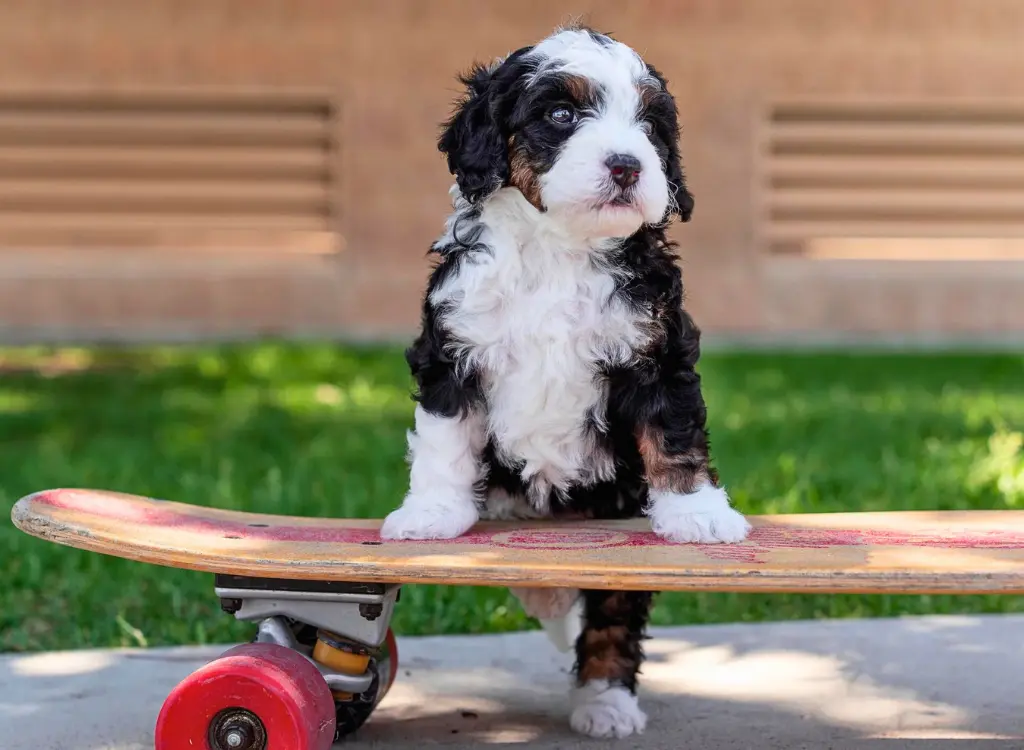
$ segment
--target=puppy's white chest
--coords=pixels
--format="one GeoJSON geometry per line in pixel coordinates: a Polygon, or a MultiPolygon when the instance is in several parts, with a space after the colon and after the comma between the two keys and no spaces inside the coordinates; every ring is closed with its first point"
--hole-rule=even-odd
{"type": "Polygon", "coordinates": [[[478,348],[495,374],[512,368],[544,365],[558,369],[559,361],[541,361],[556,355],[564,366],[585,359],[597,359],[600,349],[614,342],[611,329],[616,323],[612,308],[620,306],[612,298],[612,282],[590,275],[579,278],[537,278],[530,274],[507,272],[497,264],[493,268],[482,270],[480,283],[466,290],[458,328],[478,348]]]}
{"type": "Polygon", "coordinates": [[[601,453],[586,423],[603,418],[606,392],[601,372],[606,365],[626,362],[645,339],[643,320],[615,295],[615,280],[582,257],[531,267],[518,255],[501,259],[492,256],[463,269],[449,322],[452,332],[464,347],[464,354],[480,373],[487,399],[489,429],[503,458],[521,465],[524,478],[536,483],[539,495],[549,487],[563,487],[575,481],[610,478],[611,464],[601,453]]]}

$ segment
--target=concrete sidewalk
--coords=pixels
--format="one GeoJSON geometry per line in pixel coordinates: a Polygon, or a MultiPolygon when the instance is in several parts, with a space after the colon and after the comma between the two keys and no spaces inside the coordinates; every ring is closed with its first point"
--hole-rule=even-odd
{"type": "MultiPolygon", "coordinates": [[[[578,748],[615,745],[625,748],[724,750],[819,748],[1024,748],[1024,617],[1000,616],[790,623],[656,629],[646,647],[650,657],[643,679],[642,702],[650,717],[647,732],[637,740],[599,741],[576,737],[567,728],[570,656],[557,654],[541,633],[455,638],[401,638],[399,682],[357,738],[344,744],[350,748],[417,748],[434,744],[454,748],[528,743],[531,748],[578,748]]],[[[224,648],[139,651],[99,651],[0,658],[0,746],[5,750],[152,750],[152,724],[168,691],[180,679],[224,648]]]]}

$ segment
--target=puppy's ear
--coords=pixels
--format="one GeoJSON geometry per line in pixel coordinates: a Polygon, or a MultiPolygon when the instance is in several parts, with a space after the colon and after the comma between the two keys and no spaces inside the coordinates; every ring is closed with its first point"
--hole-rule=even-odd
{"type": "Polygon", "coordinates": [[[670,147],[667,163],[667,169],[666,173],[669,184],[669,191],[673,198],[673,212],[684,222],[690,221],[695,203],[692,193],[688,190],[680,161],[678,143],[673,143],[670,147]]]}
{"type": "Polygon", "coordinates": [[[680,156],[680,129],[678,119],[678,108],[674,98],[668,93],[667,82],[663,75],[652,66],[648,66],[649,71],[658,81],[661,87],[656,115],[656,126],[663,139],[667,149],[665,168],[671,199],[671,213],[676,215],[684,222],[688,222],[691,218],[694,207],[694,198],[687,187],[680,156]]]}
{"type": "Polygon", "coordinates": [[[466,87],[466,92],[453,115],[445,124],[438,141],[438,149],[446,155],[449,171],[455,176],[460,191],[470,203],[474,203],[508,182],[510,173],[506,138],[498,124],[498,112],[499,84],[496,77],[498,66],[475,66],[468,74],[459,78],[466,87]]]}

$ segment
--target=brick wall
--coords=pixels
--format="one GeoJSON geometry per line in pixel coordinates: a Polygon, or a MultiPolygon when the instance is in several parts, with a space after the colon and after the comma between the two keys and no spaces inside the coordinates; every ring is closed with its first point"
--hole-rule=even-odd
{"type": "Polygon", "coordinates": [[[19,0],[0,5],[0,96],[34,91],[271,90],[325,90],[335,106],[332,161],[332,224],[344,239],[341,252],[296,252],[259,242],[248,250],[226,249],[215,239],[114,248],[48,239],[46,243],[0,242],[0,335],[9,340],[96,338],[128,339],[268,335],[407,337],[415,324],[427,266],[425,253],[448,211],[448,176],[434,144],[438,127],[456,94],[454,74],[474,59],[489,58],[538,39],[573,13],[638,48],[666,74],[682,110],[685,162],[697,205],[694,221],[674,232],[682,247],[691,308],[708,334],[758,339],[791,336],[1015,337],[1024,333],[1024,263],[1014,258],[898,261],[833,259],[770,253],[762,240],[761,160],[765,111],[775,101],[981,102],[1014,107],[1024,102],[1024,61],[1019,52],[1024,6],[1013,0],[772,0],[680,0],[482,3],[471,0],[353,0],[329,3],[318,0],[89,0],[19,0]]]}

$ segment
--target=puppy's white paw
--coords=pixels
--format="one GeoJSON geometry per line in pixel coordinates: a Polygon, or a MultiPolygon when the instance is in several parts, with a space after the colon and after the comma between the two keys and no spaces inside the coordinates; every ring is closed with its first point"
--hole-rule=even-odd
{"type": "Polygon", "coordinates": [[[653,532],[669,540],[681,543],[733,543],[743,541],[752,528],[743,515],[730,506],[727,495],[723,489],[705,485],[698,490],[689,494],[666,492],[652,492],[647,514],[651,521],[653,532]]]}
{"type": "Polygon", "coordinates": [[[381,526],[380,534],[383,539],[449,539],[461,536],[478,521],[478,512],[474,497],[457,493],[433,493],[411,494],[405,500],[403,505],[388,515],[381,526]]]}
{"type": "Polygon", "coordinates": [[[646,727],[647,717],[639,706],[637,697],[621,686],[609,686],[605,680],[594,680],[575,690],[573,695],[570,725],[575,732],[596,738],[623,738],[636,734],[642,734],[646,727]]]}

